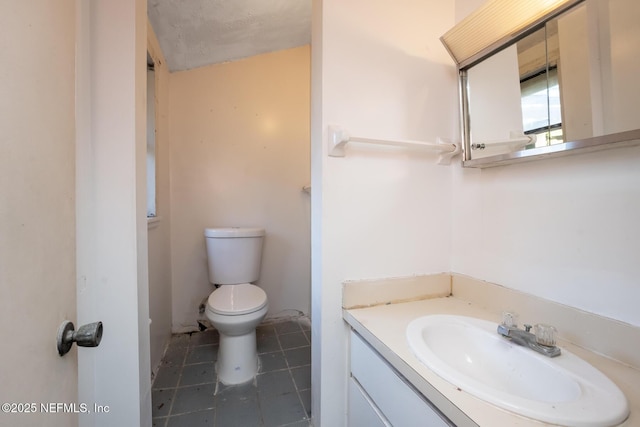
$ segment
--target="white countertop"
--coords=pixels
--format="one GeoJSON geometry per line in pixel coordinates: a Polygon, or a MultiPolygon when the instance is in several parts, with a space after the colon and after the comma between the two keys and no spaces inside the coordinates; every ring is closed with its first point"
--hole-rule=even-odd
{"type": "MultiPolygon", "coordinates": [[[[440,377],[420,362],[413,354],[405,338],[406,327],[413,319],[430,314],[451,314],[475,317],[492,321],[498,323],[493,314],[470,303],[453,297],[444,297],[423,300],[344,310],[343,317],[353,329],[357,332],[428,399],[432,401],[446,415],[460,427],[478,426],[483,427],[506,426],[538,427],[552,425],[547,423],[537,421],[509,412],[477,398],[453,385],[440,377]]],[[[629,418],[619,426],[630,427],[640,427],[640,371],[631,367],[559,339],[557,344],[585,360],[608,376],[626,395],[631,411],[629,418]]]]}

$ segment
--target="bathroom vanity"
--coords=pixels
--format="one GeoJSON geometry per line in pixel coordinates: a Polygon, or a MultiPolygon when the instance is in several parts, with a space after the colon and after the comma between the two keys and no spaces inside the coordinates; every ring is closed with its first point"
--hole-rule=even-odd
{"type": "Polygon", "coordinates": [[[498,407],[445,380],[424,364],[414,355],[407,341],[406,330],[412,320],[431,314],[443,314],[465,316],[499,322],[501,309],[520,311],[522,320],[534,322],[550,320],[540,318],[530,319],[530,310],[540,316],[550,317],[558,326],[559,336],[558,345],[592,365],[614,382],[626,397],[630,411],[629,417],[619,425],[627,427],[640,425],[640,372],[637,368],[638,349],[628,348],[640,345],[638,328],[617,322],[484,282],[450,276],[448,281],[439,274],[435,281],[428,275],[422,290],[414,282],[408,292],[402,281],[394,287],[393,279],[383,287],[376,283],[369,287],[365,282],[345,283],[343,318],[350,327],[350,364],[348,384],[348,426],[455,426],[466,427],[489,426],[518,426],[533,427],[557,425],[532,419],[498,407]],[[604,343],[594,350],[592,344],[600,336],[604,337],[604,343]],[[588,328],[582,337],[564,321],[576,328],[588,328]],[[605,356],[607,351],[622,359],[624,363],[605,356]],[[395,301],[389,289],[395,289],[400,297],[395,301]],[[380,298],[371,297],[382,289],[385,294],[380,298]],[[449,296],[443,296],[443,290],[449,283],[449,296]],[[567,335],[581,346],[567,341],[567,335]]]}
{"type": "Polygon", "coordinates": [[[445,427],[454,425],[428,400],[416,389],[358,334],[352,330],[350,334],[350,375],[348,387],[349,404],[348,419],[348,426],[355,427],[384,426],[387,420],[391,425],[404,426],[422,426],[445,427]]]}

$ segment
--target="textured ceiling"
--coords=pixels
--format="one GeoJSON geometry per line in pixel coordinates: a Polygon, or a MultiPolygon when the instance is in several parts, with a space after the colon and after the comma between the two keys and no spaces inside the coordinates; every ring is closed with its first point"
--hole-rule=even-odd
{"type": "Polygon", "coordinates": [[[311,22],[311,0],[148,0],[148,16],[158,39],[170,71],[179,71],[222,62],[230,61],[259,54],[301,46],[310,43],[311,22]]]}

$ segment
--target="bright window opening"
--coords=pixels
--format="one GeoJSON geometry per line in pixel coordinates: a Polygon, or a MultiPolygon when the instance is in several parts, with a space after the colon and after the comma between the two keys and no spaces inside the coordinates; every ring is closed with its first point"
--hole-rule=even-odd
{"type": "Polygon", "coordinates": [[[525,134],[537,136],[536,147],[545,146],[563,142],[561,107],[557,68],[545,69],[521,81],[521,97],[523,117],[523,126],[525,134]]]}

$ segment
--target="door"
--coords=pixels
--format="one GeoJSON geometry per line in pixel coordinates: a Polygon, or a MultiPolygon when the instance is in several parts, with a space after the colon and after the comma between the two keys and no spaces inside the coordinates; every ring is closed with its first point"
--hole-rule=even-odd
{"type": "Polygon", "coordinates": [[[0,425],[25,426],[144,426],[151,425],[145,175],[146,1],[114,0],[93,3],[83,0],[0,1],[0,326],[2,342],[0,357],[0,403],[16,404],[1,407],[17,413],[0,413],[0,425]],[[105,324],[102,342],[98,348],[75,348],[63,357],[58,356],[55,341],[58,326],[65,320],[72,320],[76,326],[100,320],[105,324]]]}
{"type": "Polygon", "coordinates": [[[0,327],[2,342],[0,356],[0,425],[25,426],[39,425],[70,426],[77,424],[77,416],[72,410],[57,407],[55,403],[77,403],[77,352],[75,348],[63,358],[56,351],[56,331],[62,320],[76,320],[75,229],[75,140],[74,70],[75,64],[75,6],[73,1],[1,1],[0,7],[0,327]],[[58,413],[45,413],[47,409],[58,413]]]}

